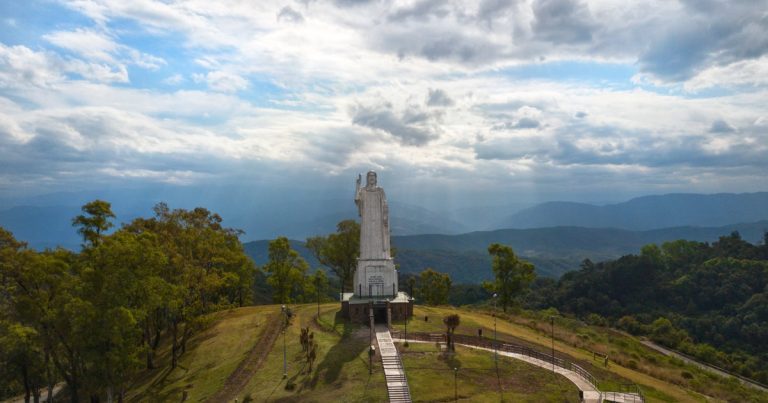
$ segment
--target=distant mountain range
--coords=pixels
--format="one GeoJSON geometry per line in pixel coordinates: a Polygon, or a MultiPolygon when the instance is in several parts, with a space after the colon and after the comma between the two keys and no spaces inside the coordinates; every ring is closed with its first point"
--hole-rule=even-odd
{"type": "Polygon", "coordinates": [[[672,194],[640,197],[621,203],[598,206],[589,204],[568,202],[548,202],[525,209],[500,220],[496,228],[536,228],[558,226],[577,226],[597,228],[618,228],[636,230],[643,230],[681,226],[717,226],[768,219],[768,191],[757,193],[700,195],[702,194],[672,194]]]}
{"type": "MultiPolygon", "coordinates": [[[[150,216],[152,205],[164,200],[173,208],[189,208],[203,206],[223,217],[225,225],[244,230],[243,240],[271,239],[281,235],[294,239],[304,239],[309,236],[333,232],[337,223],[344,219],[357,219],[357,213],[351,198],[341,199],[306,198],[287,191],[263,194],[249,193],[233,187],[202,192],[185,189],[155,189],[146,192],[122,189],[112,189],[99,193],[58,193],[22,200],[0,200],[0,225],[35,248],[62,246],[77,249],[81,241],[71,226],[71,219],[80,213],[80,205],[97,198],[110,201],[117,216],[116,225],[140,216],[150,216]]],[[[423,207],[390,201],[392,235],[445,234],[465,234],[471,231],[510,228],[524,229],[563,226],[644,230],[685,226],[716,227],[737,223],[747,223],[768,220],[768,192],[744,194],[716,194],[712,195],[680,194],[641,197],[622,203],[601,206],[569,202],[548,202],[521,210],[524,205],[462,207],[454,210],[436,212],[423,207]]],[[[458,249],[444,248],[440,250],[462,250],[467,248],[459,244],[458,249]]],[[[522,251],[532,257],[542,255],[522,251]]],[[[525,239],[518,248],[525,250],[525,239]]],[[[558,248],[554,242],[550,248],[558,248]]]]}
{"type": "MultiPolygon", "coordinates": [[[[716,241],[719,237],[738,230],[744,240],[757,244],[768,229],[768,220],[753,223],[728,225],[719,227],[677,227],[644,231],[635,231],[606,228],[560,227],[530,229],[511,229],[475,232],[457,235],[429,235],[393,236],[392,242],[397,251],[396,262],[403,273],[417,273],[428,267],[450,274],[455,283],[475,283],[491,278],[492,274],[487,249],[488,245],[496,242],[512,246],[516,253],[534,264],[540,276],[558,277],[565,272],[576,269],[583,260],[588,258],[596,262],[616,258],[626,254],[638,253],[643,246],[652,243],[660,244],[667,241],[682,239],[706,242],[716,241]]],[[[268,240],[245,243],[246,250],[259,266],[268,261],[268,240]]],[[[315,268],[318,264],[301,241],[292,241],[292,245],[315,268]]]]}

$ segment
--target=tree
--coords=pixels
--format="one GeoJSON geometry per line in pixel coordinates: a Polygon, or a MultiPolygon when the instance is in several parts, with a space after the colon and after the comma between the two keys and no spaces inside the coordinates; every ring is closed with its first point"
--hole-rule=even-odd
{"type": "Polygon", "coordinates": [[[416,298],[415,297],[414,291],[415,293],[416,278],[414,275],[410,275],[407,280],[406,283],[407,284],[410,295],[412,298],[416,298]]]}
{"type": "Polygon", "coordinates": [[[97,199],[82,206],[81,210],[86,214],[84,215],[79,215],[72,219],[72,225],[76,227],[80,227],[77,232],[83,236],[83,247],[92,246],[97,245],[103,233],[113,226],[109,218],[115,218],[115,214],[112,212],[110,203],[97,199]]]}
{"type": "Polygon", "coordinates": [[[304,290],[295,288],[298,287],[302,288],[304,277],[309,265],[296,251],[291,248],[289,241],[286,237],[279,237],[269,243],[269,261],[264,267],[265,271],[271,274],[267,280],[274,290],[273,302],[282,304],[291,302],[293,297],[304,290]]]}
{"type": "Polygon", "coordinates": [[[438,305],[447,304],[451,285],[451,280],[448,274],[437,272],[431,268],[427,268],[419,274],[419,295],[426,305],[438,305]]]}
{"type": "Polygon", "coordinates": [[[360,225],[354,220],[345,220],[338,223],[336,233],[330,234],[326,237],[320,236],[311,237],[306,240],[306,247],[310,250],[320,263],[333,271],[339,278],[341,282],[340,287],[341,294],[352,287],[352,281],[353,275],[357,266],[357,259],[359,255],[360,243],[360,225]]]}
{"type": "Polygon", "coordinates": [[[484,282],[484,286],[490,291],[498,294],[499,302],[506,313],[507,307],[515,303],[524,293],[535,278],[534,267],[531,263],[520,259],[516,256],[511,247],[496,243],[492,243],[488,249],[489,253],[492,257],[492,267],[495,277],[494,282],[484,282]]]}
{"type": "Polygon", "coordinates": [[[320,303],[323,295],[328,286],[328,279],[325,273],[322,269],[318,269],[311,278],[311,282],[314,288],[317,300],[318,318],[320,314],[320,303]]]}
{"type": "Polygon", "coordinates": [[[443,321],[446,326],[447,334],[446,332],[448,346],[451,351],[455,351],[455,342],[454,337],[455,329],[459,326],[460,322],[460,316],[457,314],[449,314],[443,318],[443,321]]]}

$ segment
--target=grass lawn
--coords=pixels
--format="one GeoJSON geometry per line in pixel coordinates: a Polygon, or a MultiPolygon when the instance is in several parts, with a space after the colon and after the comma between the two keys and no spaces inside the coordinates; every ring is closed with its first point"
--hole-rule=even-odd
{"type": "Polygon", "coordinates": [[[319,322],[315,320],[317,312],[315,305],[292,306],[294,316],[285,338],[288,364],[288,378],[283,380],[283,336],[279,338],[261,370],[248,384],[241,397],[249,395],[256,401],[307,402],[387,402],[387,395],[384,376],[380,363],[374,361],[373,374],[369,376],[367,350],[369,343],[369,327],[345,323],[337,313],[340,307],[337,303],[321,305],[321,317],[319,322]],[[300,328],[310,326],[318,345],[318,352],[313,371],[308,373],[299,342],[300,328]],[[286,383],[294,385],[291,391],[286,389],[286,383]]]}
{"type": "MultiPolygon", "coordinates": [[[[576,320],[558,318],[555,322],[555,348],[560,356],[567,356],[587,369],[598,379],[602,390],[619,390],[621,384],[634,383],[639,385],[648,401],[680,402],[719,401],[768,401],[768,394],[755,391],[736,382],[712,375],[678,360],[664,356],[645,347],[635,338],[607,328],[586,325],[576,320]],[[608,368],[604,368],[602,360],[593,361],[592,351],[608,354],[611,362],[608,368]]],[[[477,336],[477,329],[482,328],[484,338],[493,338],[494,321],[493,316],[482,311],[446,306],[432,307],[416,305],[413,318],[408,323],[408,332],[442,333],[446,330],[441,320],[446,314],[457,313],[461,318],[461,323],[456,333],[477,336]]],[[[522,315],[506,315],[500,314],[496,321],[497,336],[499,340],[532,346],[541,351],[549,351],[551,344],[550,321],[543,317],[539,318],[522,315]]],[[[397,330],[405,330],[401,320],[393,325],[397,330]]]]}
{"type": "Polygon", "coordinates": [[[279,306],[255,306],[218,312],[212,315],[212,325],[192,337],[188,343],[186,353],[182,355],[176,369],[170,370],[170,346],[164,343],[157,355],[156,365],[158,369],[145,372],[130,389],[128,400],[132,402],[181,401],[184,389],[188,394],[188,401],[195,402],[203,401],[221,388],[225,380],[245,357],[259,337],[268,315],[279,312],[279,306]]]}
{"type": "Polygon", "coordinates": [[[497,373],[492,353],[457,346],[455,354],[447,354],[437,351],[435,345],[430,343],[411,343],[407,348],[401,347],[402,357],[413,399],[418,402],[452,401],[456,390],[459,400],[478,402],[497,402],[501,401],[520,402],[579,402],[578,388],[565,378],[538,367],[507,357],[499,356],[497,373]]]}
{"type": "MultiPolygon", "coordinates": [[[[321,314],[318,320],[316,304],[292,305],[294,316],[284,338],[279,337],[260,368],[237,397],[242,403],[248,395],[255,401],[305,402],[387,402],[384,374],[379,361],[374,360],[373,373],[369,375],[367,351],[370,333],[368,327],[345,322],[340,316],[338,303],[321,304],[321,314]],[[312,372],[308,371],[299,341],[300,328],[310,326],[318,345],[318,353],[312,372]],[[288,378],[283,378],[283,343],[285,339],[288,378]]],[[[585,325],[577,321],[560,318],[555,323],[555,347],[559,356],[566,356],[588,369],[599,381],[601,390],[619,390],[621,384],[632,382],[640,386],[648,401],[768,401],[768,394],[760,393],[647,349],[634,338],[609,329],[585,325]],[[605,369],[602,361],[593,361],[592,351],[608,354],[612,361],[605,369]]],[[[447,357],[437,351],[434,344],[413,343],[404,350],[403,359],[412,394],[416,401],[451,401],[454,393],[454,368],[458,368],[457,384],[459,397],[470,401],[578,401],[578,390],[565,378],[518,360],[500,356],[498,375],[490,353],[460,347],[454,356],[447,357]]],[[[129,388],[128,401],[135,402],[181,401],[184,390],[188,394],[187,401],[203,401],[214,394],[258,341],[269,317],[281,313],[278,305],[267,305],[222,311],[211,315],[209,326],[192,337],[176,369],[170,370],[168,340],[162,343],[156,358],[157,369],[143,372],[129,388]]],[[[494,318],[484,312],[461,308],[416,306],[414,317],[408,324],[408,332],[442,333],[445,329],[441,318],[450,313],[458,313],[462,319],[457,333],[477,336],[477,329],[482,328],[484,338],[493,338],[494,318]]],[[[550,351],[549,321],[527,314],[498,317],[496,321],[498,339],[532,346],[542,351],[550,351]]],[[[403,322],[397,322],[394,329],[403,330],[403,322]]]]}

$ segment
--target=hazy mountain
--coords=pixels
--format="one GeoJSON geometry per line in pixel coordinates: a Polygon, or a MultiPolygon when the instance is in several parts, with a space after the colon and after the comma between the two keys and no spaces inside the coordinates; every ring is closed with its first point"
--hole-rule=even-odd
{"type": "MultiPolygon", "coordinates": [[[[643,231],[634,231],[617,229],[571,227],[559,227],[532,229],[512,229],[475,232],[457,235],[429,235],[393,236],[392,243],[397,249],[396,262],[404,273],[417,273],[428,267],[450,274],[454,282],[477,283],[492,277],[487,248],[490,244],[496,242],[512,246],[516,253],[535,264],[539,276],[558,277],[565,272],[576,269],[586,257],[594,261],[614,259],[627,254],[639,252],[643,245],[681,239],[710,242],[737,230],[744,239],[752,243],[761,242],[764,231],[768,231],[768,220],[754,223],[729,225],[720,227],[680,227],[643,231]]],[[[267,245],[268,240],[245,243],[246,250],[260,266],[268,261],[267,245]]],[[[317,263],[301,241],[292,241],[293,247],[315,267],[317,263]]]]}
{"type": "MultiPolygon", "coordinates": [[[[191,199],[181,200],[185,195],[157,195],[153,198],[141,198],[121,192],[89,196],[64,194],[51,195],[33,200],[38,205],[21,205],[0,210],[0,226],[12,232],[17,239],[25,241],[32,247],[39,249],[60,246],[71,249],[77,249],[82,241],[71,224],[72,218],[81,213],[79,206],[97,198],[110,201],[117,217],[114,221],[117,227],[138,217],[149,217],[153,215],[152,207],[160,201],[166,201],[171,208],[191,208],[203,206],[222,216],[225,225],[246,231],[241,240],[272,239],[280,235],[295,239],[305,239],[310,236],[334,232],[338,222],[345,219],[357,219],[357,210],[352,200],[333,199],[271,198],[257,199],[243,196],[232,200],[217,197],[199,196],[200,203],[195,203],[191,199]],[[63,201],[72,201],[66,204],[54,204],[63,201]]],[[[390,204],[392,234],[399,235],[430,233],[456,234],[468,231],[467,227],[423,208],[395,202],[390,204]]]]}
{"type": "Polygon", "coordinates": [[[525,209],[505,218],[491,228],[535,228],[559,226],[577,226],[599,228],[619,228],[637,230],[683,226],[719,226],[742,222],[751,222],[768,219],[768,191],[757,193],[700,195],[702,194],[673,194],[639,197],[626,202],[601,206],[581,203],[565,202],[548,202],[525,209]]]}
{"type": "MultiPolygon", "coordinates": [[[[97,198],[110,201],[117,216],[116,226],[140,216],[149,217],[155,204],[163,200],[173,208],[191,208],[202,206],[221,215],[226,226],[245,230],[242,240],[273,239],[280,235],[302,240],[309,236],[333,232],[337,223],[344,219],[357,219],[357,210],[351,198],[326,198],[286,192],[262,193],[234,187],[211,188],[209,192],[177,187],[147,189],[106,189],[100,192],[82,193],[55,193],[18,200],[0,199],[0,225],[35,248],[61,246],[77,249],[81,241],[71,223],[72,218],[80,213],[80,205],[97,198]]],[[[534,228],[558,226],[573,226],[593,228],[651,229],[690,225],[713,227],[739,222],[753,222],[768,218],[768,193],[703,195],[685,194],[641,197],[622,203],[601,206],[566,202],[545,203],[508,215],[524,206],[520,204],[468,207],[438,212],[395,201],[390,203],[390,222],[393,235],[437,234],[460,234],[483,228],[534,228]]],[[[553,239],[542,232],[533,232],[514,241],[526,256],[542,256],[539,247],[529,248],[531,244],[546,245],[560,256],[572,252],[560,250],[558,242],[570,232],[561,229],[559,236],[553,239]]],[[[605,235],[605,240],[596,240],[597,234],[573,234],[571,245],[582,243],[582,249],[597,253],[605,249],[608,253],[599,256],[614,256],[613,234],[605,235]]],[[[444,250],[467,250],[468,244],[460,243],[444,250]]],[[[470,244],[474,241],[470,237],[464,240],[470,244]]]]}

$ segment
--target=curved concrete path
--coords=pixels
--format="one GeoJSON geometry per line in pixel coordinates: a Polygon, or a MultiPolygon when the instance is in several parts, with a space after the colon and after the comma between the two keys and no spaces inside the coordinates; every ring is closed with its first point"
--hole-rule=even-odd
{"type": "MultiPolygon", "coordinates": [[[[565,377],[579,388],[582,393],[584,403],[602,403],[607,393],[599,391],[596,387],[573,371],[555,365],[555,373],[559,374],[565,377]]],[[[523,355],[499,350],[496,350],[498,354],[504,356],[520,360],[539,367],[550,370],[552,369],[552,363],[523,355]]],[[[614,392],[609,392],[612,401],[617,402],[642,402],[642,398],[634,394],[614,392]]],[[[494,353],[493,349],[486,348],[467,344],[455,343],[459,345],[470,348],[487,351],[494,353]]],[[[433,343],[427,341],[415,340],[408,339],[408,343],[433,343]]],[[[398,338],[397,341],[404,342],[406,339],[398,338]]]]}

